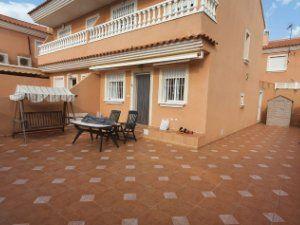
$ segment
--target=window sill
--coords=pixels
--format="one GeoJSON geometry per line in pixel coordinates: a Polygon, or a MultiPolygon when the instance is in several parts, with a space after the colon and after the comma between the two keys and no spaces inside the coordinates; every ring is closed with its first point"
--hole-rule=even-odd
{"type": "Polygon", "coordinates": [[[107,104],[124,104],[124,100],[105,100],[104,102],[107,104]]]}
{"type": "Polygon", "coordinates": [[[159,103],[160,106],[165,107],[171,107],[178,108],[182,108],[187,105],[186,104],[185,102],[182,103],[159,103]]]}
{"type": "Polygon", "coordinates": [[[278,70],[272,71],[268,70],[265,72],[270,73],[283,73],[287,71],[288,70],[278,70]]]}

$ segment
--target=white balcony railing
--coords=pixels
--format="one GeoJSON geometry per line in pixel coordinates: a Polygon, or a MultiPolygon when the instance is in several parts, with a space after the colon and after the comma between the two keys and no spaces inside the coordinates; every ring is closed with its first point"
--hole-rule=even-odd
{"type": "Polygon", "coordinates": [[[205,12],[212,20],[216,21],[216,9],[218,5],[218,0],[168,0],[163,2],[135,12],[119,18],[107,22],[88,29],[45,44],[39,47],[39,55],[42,55],[72,47],[78,46],[89,42],[93,42],[127,32],[158,24],[161,23],[172,20],[188,15],[199,12],[205,12]]]}
{"type": "Polygon", "coordinates": [[[39,47],[39,55],[43,55],[46,54],[60,50],[76,46],[82,45],[87,43],[87,31],[85,30],[67,36],[48,43],[44,44],[39,47]]]}
{"type": "Polygon", "coordinates": [[[300,89],[300,82],[295,82],[285,83],[281,83],[277,82],[276,84],[275,82],[275,89],[291,89],[296,90],[300,89]]]}

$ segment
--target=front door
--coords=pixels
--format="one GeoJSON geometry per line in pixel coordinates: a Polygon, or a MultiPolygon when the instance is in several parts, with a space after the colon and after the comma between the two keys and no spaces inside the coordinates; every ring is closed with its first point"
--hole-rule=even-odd
{"type": "Polygon", "coordinates": [[[138,123],[148,125],[149,121],[149,105],[150,85],[150,75],[148,74],[144,74],[140,75],[136,75],[136,89],[137,103],[138,119],[138,123]]]}

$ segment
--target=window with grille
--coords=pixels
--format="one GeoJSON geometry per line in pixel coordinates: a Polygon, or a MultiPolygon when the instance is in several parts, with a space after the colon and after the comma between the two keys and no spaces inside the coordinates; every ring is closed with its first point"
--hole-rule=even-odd
{"type": "Polygon", "coordinates": [[[31,67],[32,65],[31,60],[30,58],[18,56],[17,58],[18,60],[18,65],[20,66],[31,67]]]}
{"type": "Polygon", "coordinates": [[[71,25],[70,25],[63,27],[58,30],[57,33],[57,38],[62,38],[71,34],[72,30],[71,32],[71,25]]]}
{"type": "Polygon", "coordinates": [[[132,13],[136,11],[137,9],[137,4],[136,0],[132,0],[134,1],[127,1],[116,6],[112,8],[112,16],[111,14],[112,19],[116,19],[132,13]]]}
{"type": "Polygon", "coordinates": [[[124,97],[125,91],[124,87],[125,83],[125,76],[122,74],[118,75],[107,75],[106,78],[106,87],[105,100],[108,101],[124,101],[124,97]]]}
{"type": "Polygon", "coordinates": [[[0,53],[0,63],[3,64],[8,64],[9,63],[8,58],[8,54],[4,53],[0,53]]]}
{"type": "Polygon", "coordinates": [[[287,54],[282,54],[284,55],[277,55],[269,56],[268,58],[267,67],[267,71],[270,72],[279,72],[286,71],[287,69],[288,58],[287,54]]]}
{"type": "Polygon", "coordinates": [[[86,27],[87,29],[93,27],[96,23],[99,17],[99,15],[94,15],[94,16],[87,19],[86,20],[86,27]]]}
{"type": "Polygon", "coordinates": [[[161,83],[162,81],[161,96],[161,103],[178,104],[183,104],[186,102],[187,82],[187,73],[185,68],[174,68],[170,69],[166,69],[162,70],[162,78],[161,83]]]}

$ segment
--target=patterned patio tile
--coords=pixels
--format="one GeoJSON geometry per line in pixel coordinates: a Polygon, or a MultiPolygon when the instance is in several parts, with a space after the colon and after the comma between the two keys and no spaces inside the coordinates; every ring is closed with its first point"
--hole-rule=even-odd
{"type": "Polygon", "coordinates": [[[264,216],[272,223],[280,223],[285,222],[283,218],[282,218],[277,214],[273,212],[269,212],[267,213],[263,213],[264,216]]]}
{"type": "Polygon", "coordinates": [[[174,216],[176,217],[172,217],[172,221],[173,225],[190,225],[190,224],[187,217],[185,216],[174,216]]]}

